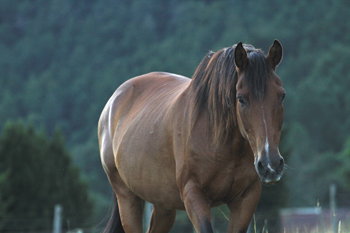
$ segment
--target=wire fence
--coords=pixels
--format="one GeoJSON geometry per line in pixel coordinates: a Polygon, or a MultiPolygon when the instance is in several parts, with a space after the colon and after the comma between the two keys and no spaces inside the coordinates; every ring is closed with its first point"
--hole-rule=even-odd
{"type": "MultiPolygon", "coordinates": [[[[319,214],[314,217],[310,214],[297,217],[294,213],[290,219],[279,217],[266,219],[263,214],[257,214],[251,223],[248,233],[265,233],[269,232],[284,233],[302,233],[306,232],[323,233],[328,233],[333,232],[329,226],[329,211],[324,210],[324,215],[319,214]]],[[[53,216],[43,217],[23,217],[13,216],[0,218],[0,233],[53,233],[53,216]],[[5,224],[7,228],[2,228],[5,224]]],[[[99,222],[99,221],[90,217],[89,218],[82,216],[69,216],[62,218],[62,233],[93,233],[102,232],[108,219],[106,218],[99,222]]],[[[191,223],[185,211],[178,211],[176,221],[170,233],[190,232],[189,233],[195,232],[191,223]]],[[[348,214],[347,210],[338,209],[337,233],[350,233],[350,216],[348,214]]],[[[213,216],[212,223],[215,233],[220,233],[227,232],[228,221],[227,214],[224,210],[221,214],[217,214],[213,216]]],[[[146,226],[144,232],[148,229],[146,226]]]]}

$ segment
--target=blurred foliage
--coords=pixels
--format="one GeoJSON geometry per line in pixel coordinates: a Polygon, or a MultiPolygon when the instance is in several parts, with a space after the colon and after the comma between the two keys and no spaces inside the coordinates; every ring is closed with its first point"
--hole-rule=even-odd
{"type": "Polygon", "coordinates": [[[69,221],[70,226],[65,227],[82,227],[88,223],[86,222],[92,214],[92,202],[88,194],[88,185],[80,178],[80,171],[72,164],[71,157],[65,149],[61,133],[59,131],[55,131],[53,138],[49,140],[43,132],[36,132],[32,126],[26,127],[21,123],[8,123],[5,127],[4,132],[0,139],[0,191],[0,231],[27,232],[35,230],[45,231],[52,229],[53,212],[55,204],[61,204],[63,208],[63,219],[69,221]]]}
{"type": "MultiPolygon", "coordinates": [[[[223,0],[219,1],[177,0],[162,1],[158,0],[108,0],[104,1],[90,0],[1,0],[0,5],[0,122],[5,122],[9,119],[20,119],[48,129],[49,136],[59,126],[67,139],[67,146],[72,153],[74,162],[79,165],[90,184],[91,189],[101,208],[107,206],[110,187],[100,165],[96,133],[96,125],[102,108],[115,89],[123,82],[131,77],[155,70],[171,72],[191,76],[202,58],[209,50],[216,50],[242,41],[267,50],[276,37],[284,45],[284,59],[276,71],[284,83],[287,94],[285,105],[285,121],[288,125],[288,134],[284,143],[288,143],[290,150],[286,183],[290,206],[315,206],[318,200],[324,200],[328,189],[318,183],[334,176],[337,181],[346,180],[349,174],[339,172],[335,158],[350,145],[344,143],[350,132],[350,80],[350,22],[348,18],[350,4],[349,0],[273,0],[269,1],[223,0]]],[[[339,190],[349,194],[350,187],[343,182],[339,182],[339,190]]],[[[5,179],[0,177],[0,183],[5,179]]]]}

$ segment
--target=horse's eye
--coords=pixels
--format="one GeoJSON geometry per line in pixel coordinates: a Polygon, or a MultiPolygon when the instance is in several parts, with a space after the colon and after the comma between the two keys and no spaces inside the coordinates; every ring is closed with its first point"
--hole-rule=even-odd
{"type": "Polygon", "coordinates": [[[243,107],[247,104],[246,103],[243,97],[242,96],[238,96],[237,98],[241,107],[243,107]]]}

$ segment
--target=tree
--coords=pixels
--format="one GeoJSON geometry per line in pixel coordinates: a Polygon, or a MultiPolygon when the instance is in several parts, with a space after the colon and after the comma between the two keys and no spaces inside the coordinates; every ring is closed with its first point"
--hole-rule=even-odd
{"type": "Polygon", "coordinates": [[[87,222],[92,213],[92,203],[88,195],[88,188],[85,182],[81,179],[79,170],[71,163],[71,157],[67,152],[64,146],[63,139],[60,132],[56,131],[50,141],[43,132],[36,132],[33,126],[26,127],[21,123],[8,123],[5,127],[4,132],[0,139],[0,201],[1,205],[0,212],[0,231],[15,231],[17,232],[35,230],[47,230],[52,229],[52,221],[54,205],[61,204],[63,208],[64,219],[69,220],[69,227],[83,227],[87,222]]]}
{"type": "Polygon", "coordinates": [[[337,205],[340,207],[349,207],[350,205],[349,197],[350,193],[350,137],[349,137],[345,142],[341,151],[337,153],[333,152],[326,152],[318,154],[313,163],[308,170],[308,176],[312,182],[308,183],[311,189],[315,191],[311,193],[312,198],[319,200],[323,208],[329,206],[329,188],[331,184],[337,184],[337,205]]]}

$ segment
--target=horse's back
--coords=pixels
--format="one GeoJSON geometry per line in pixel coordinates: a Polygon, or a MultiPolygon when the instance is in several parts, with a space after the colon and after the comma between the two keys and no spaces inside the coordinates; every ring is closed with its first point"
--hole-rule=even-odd
{"type": "Polygon", "coordinates": [[[127,81],[118,88],[107,103],[101,115],[99,127],[100,146],[103,137],[108,137],[110,149],[114,153],[110,153],[104,157],[101,152],[102,160],[104,166],[110,169],[117,167],[119,174],[126,185],[139,196],[149,201],[153,202],[156,200],[162,202],[168,202],[168,200],[162,201],[162,198],[173,199],[177,204],[168,203],[171,205],[178,205],[180,201],[175,179],[175,161],[173,157],[171,127],[174,112],[179,110],[174,108],[178,98],[188,85],[190,80],[182,76],[166,73],[155,72],[133,78],[127,81]],[[146,182],[149,187],[148,189],[143,188],[146,182]],[[174,197],[169,198],[169,193],[173,193],[174,197]]]}
{"type": "Polygon", "coordinates": [[[133,104],[140,104],[144,103],[147,105],[153,105],[156,103],[147,103],[147,101],[152,100],[159,101],[164,100],[168,100],[184,88],[190,80],[186,77],[174,74],[162,72],[154,72],[135,77],[124,82],[112,95],[106,105],[100,117],[99,127],[104,127],[108,125],[112,137],[116,126],[112,121],[118,121],[120,115],[126,115],[131,108],[133,104]]]}

